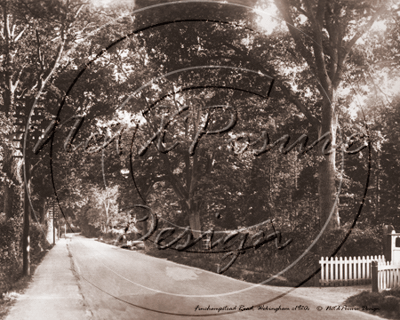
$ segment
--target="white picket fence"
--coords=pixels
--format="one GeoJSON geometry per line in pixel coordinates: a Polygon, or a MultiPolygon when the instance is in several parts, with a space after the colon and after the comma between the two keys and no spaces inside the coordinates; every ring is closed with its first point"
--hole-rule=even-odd
{"type": "Polygon", "coordinates": [[[389,262],[378,262],[378,274],[377,278],[378,282],[378,291],[387,290],[397,286],[400,286],[400,267],[399,263],[395,264],[392,264],[394,263],[387,261],[389,262]]]}
{"type": "Polygon", "coordinates": [[[321,286],[341,286],[371,283],[371,262],[374,261],[381,263],[385,262],[384,256],[380,255],[378,256],[356,257],[341,257],[324,258],[323,256],[319,262],[321,265],[321,278],[319,282],[321,286]]]}

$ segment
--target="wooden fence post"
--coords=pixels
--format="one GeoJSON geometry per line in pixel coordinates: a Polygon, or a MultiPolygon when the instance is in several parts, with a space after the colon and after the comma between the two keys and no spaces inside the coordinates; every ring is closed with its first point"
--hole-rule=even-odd
{"type": "MultiPolygon", "coordinates": [[[[312,280],[313,284],[311,284],[315,287],[321,286],[321,282],[320,279],[321,275],[321,271],[317,273],[312,280]]],[[[316,269],[320,267],[320,262],[319,260],[316,264],[316,269]]],[[[321,265],[321,270],[323,267],[323,265],[321,265]]]]}
{"type": "Polygon", "coordinates": [[[372,292],[379,292],[378,287],[378,262],[376,261],[372,261],[371,265],[372,281],[372,292]]]}

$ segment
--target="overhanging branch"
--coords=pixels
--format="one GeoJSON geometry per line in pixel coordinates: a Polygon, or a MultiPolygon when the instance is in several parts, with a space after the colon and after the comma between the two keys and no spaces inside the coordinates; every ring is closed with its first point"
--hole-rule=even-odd
{"type": "Polygon", "coordinates": [[[309,66],[315,75],[316,73],[316,66],[314,62],[313,57],[311,53],[305,46],[302,41],[302,35],[300,31],[294,26],[294,22],[290,14],[290,7],[287,0],[275,0],[275,4],[285,21],[291,35],[295,43],[296,48],[309,66]]]}
{"type": "Polygon", "coordinates": [[[287,100],[295,105],[299,110],[301,112],[305,115],[308,120],[312,125],[313,126],[317,128],[320,124],[319,120],[314,116],[313,116],[309,110],[296,96],[283,82],[279,81],[276,85],[280,87],[287,100]]]}

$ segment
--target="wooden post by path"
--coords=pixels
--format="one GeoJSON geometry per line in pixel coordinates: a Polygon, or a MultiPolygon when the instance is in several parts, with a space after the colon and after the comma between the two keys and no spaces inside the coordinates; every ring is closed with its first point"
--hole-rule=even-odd
{"type": "Polygon", "coordinates": [[[23,250],[23,273],[25,276],[29,276],[31,272],[30,265],[30,239],[29,235],[30,223],[30,210],[28,190],[28,186],[25,182],[24,197],[24,201],[23,224],[23,234],[22,238],[23,250]]]}
{"type": "Polygon", "coordinates": [[[378,287],[378,262],[376,261],[372,261],[371,265],[372,281],[372,292],[379,292],[378,287]]]}
{"type": "Polygon", "coordinates": [[[55,231],[56,233],[55,228],[55,215],[54,204],[54,200],[52,203],[52,215],[53,231],[53,245],[55,245],[55,235],[56,237],[55,231]]]}

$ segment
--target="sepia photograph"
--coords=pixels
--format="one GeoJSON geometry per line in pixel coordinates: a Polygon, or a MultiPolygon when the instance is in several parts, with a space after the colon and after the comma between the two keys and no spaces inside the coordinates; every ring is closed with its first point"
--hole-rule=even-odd
{"type": "Polygon", "coordinates": [[[295,320],[346,319],[358,320],[400,319],[400,0],[0,0],[0,320],[62,320],[291,319],[295,320]]]}

